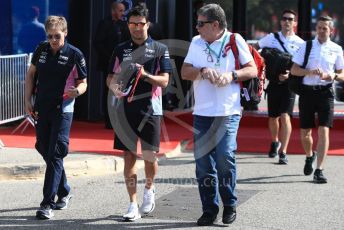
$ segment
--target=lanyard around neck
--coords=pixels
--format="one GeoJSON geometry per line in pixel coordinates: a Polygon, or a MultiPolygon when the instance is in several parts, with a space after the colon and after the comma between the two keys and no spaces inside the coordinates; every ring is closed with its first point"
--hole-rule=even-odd
{"type": "Polygon", "coordinates": [[[209,53],[213,53],[215,55],[217,62],[216,60],[216,64],[218,64],[219,66],[222,51],[228,34],[227,33],[222,41],[221,46],[221,47],[218,53],[218,54],[210,47],[208,43],[206,43],[207,48],[209,51],[209,53]]]}

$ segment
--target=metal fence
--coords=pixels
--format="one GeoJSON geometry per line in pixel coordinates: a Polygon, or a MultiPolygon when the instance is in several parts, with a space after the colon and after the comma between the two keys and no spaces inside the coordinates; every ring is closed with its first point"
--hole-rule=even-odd
{"type": "Polygon", "coordinates": [[[14,121],[25,118],[26,116],[24,105],[25,76],[27,71],[29,55],[25,54],[20,54],[18,55],[12,55],[0,56],[0,125],[6,123],[14,121]]]}

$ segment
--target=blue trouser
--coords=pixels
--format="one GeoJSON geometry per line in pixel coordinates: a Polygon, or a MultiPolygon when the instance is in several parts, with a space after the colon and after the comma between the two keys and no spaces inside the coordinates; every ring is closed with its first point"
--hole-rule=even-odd
{"type": "Polygon", "coordinates": [[[240,115],[234,115],[223,117],[211,117],[197,116],[194,116],[194,153],[196,164],[196,173],[203,212],[208,212],[216,215],[219,211],[219,195],[220,195],[224,206],[228,206],[235,207],[237,204],[237,197],[235,192],[236,180],[236,164],[235,155],[237,148],[237,143],[236,141],[239,124],[241,117],[240,115]]]}
{"type": "Polygon", "coordinates": [[[63,164],[63,158],[68,154],[69,138],[70,131],[73,115],[73,113],[61,113],[59,109],[54,111],[44,112],[39,112],[36,127],[36,144],[35,146],[38,152],[42,155],[44,160],[46,163],[46,168],[43,191],[44,198],[40,205],[49,205],[53,208],[55,208],[55,196],[62,197],[69,195],[70,187],[67,183],[67,179],[63,164]]]}

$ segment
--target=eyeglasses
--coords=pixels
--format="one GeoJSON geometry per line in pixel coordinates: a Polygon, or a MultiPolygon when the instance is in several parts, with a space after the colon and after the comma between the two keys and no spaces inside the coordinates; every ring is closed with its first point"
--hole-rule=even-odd
{"type": "Polygon", "coordinates": [[[207,61],[210,62],[214,62],[214,60],[209,49],[207,48],[203,51],[206,53],[207,57],[207,61]]]}
{"type": "Polygon", "coordinates": [[[202,27],[207,23],[211,23],[215,21],[197,21],[196,24],[197,27],[202,27]]]}
{"type": "Polygon", "coordinates": [[[128,22],[128,24],[130,28],[134,28],[139,27],[141,29],[148,23],[146,22],[137,22],[139,23],[132,22],[128,22]]]}
{"type": "Polygon", "coordinates": [[[61,38],[61,34],[57,34],[51,35],[53,34],[48,34],[47,37],[49,40],[55,39],[56,40],[60,40],[61,38]]]}
{"type": "Polygon", "coordinates": [[[294,18],[288,17],[282,17],[282,20],[285,21],[294,21],[294,18]]]}

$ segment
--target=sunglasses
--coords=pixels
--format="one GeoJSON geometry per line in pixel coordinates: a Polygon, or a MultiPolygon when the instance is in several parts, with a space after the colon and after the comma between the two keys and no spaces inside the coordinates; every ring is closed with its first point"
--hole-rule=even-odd
{"type": "Polygon", "coordinates": [[[197,21],[196,24],[197,27],[202,27],[207,23],[211,23],[215,21],[197,21]]]}
{"type": "Polygon", "coordinates": [[[288,17],[282,17],[282,20],[285,21],[294,21],[294,18],[288,17]]]}
{"type": "Polygon", "coordinates": [[[56,40],[60,40],[61,38],[61,34],[57,34],[51,35],[53,34],[48,34],[47,37],[49,40],[55,39],[56,40]]]}
{"type": "Polygon", "coordinates": [[[134,28],[139,27],[141,29],[148,23],[146,22],[137,22],[139,23],[132,22],[128,22],[129,28],[134,28]]]}

